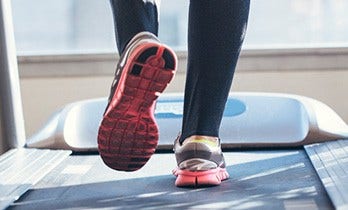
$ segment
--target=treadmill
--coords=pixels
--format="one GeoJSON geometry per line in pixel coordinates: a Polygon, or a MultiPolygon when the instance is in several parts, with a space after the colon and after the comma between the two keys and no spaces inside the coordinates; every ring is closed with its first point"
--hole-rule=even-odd
{"type": "Polygon", "coordinates": [[[97,152],[97,130],[107,98],[92,99],[69,104],[53,114],[44,127],[31,137],[26,140],[24,128],[15,48],[10,9],[10,1],[0,0],[0,129],[0,146],[5,149],[0,157],[0,209],[165,209],[314,209],[348,209],[348,126],[330,107],[314,99],[302,96],[278,93],[266,93],[240,92],[231,94],[227,103],[220,132],[227,168],[232,177],[219,186],[204,188],[178,188],[174,186],[175,177],[170,172],[176,165],[172,147],[174,139],[180,130],[183,98],[182,94],[165,94],[160,97],[157,104],[155,115],[160,128],[160,139],[157,151],[143,168],[135,172],[122,172],[113,170],[104,165],[97,152]]]}

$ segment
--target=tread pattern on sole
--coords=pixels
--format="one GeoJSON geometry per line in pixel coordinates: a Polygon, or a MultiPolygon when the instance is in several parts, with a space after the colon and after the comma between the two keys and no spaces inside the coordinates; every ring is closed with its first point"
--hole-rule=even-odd
{"type": "Polygon", "coordinates": [[[116,170],[129,171],[134,171],[140,169],[149,159],[156,149],[159,135],[158,127],[154,117],[154,110],[156,99],[165,89],[174,76],[176,66],[176,59],[175,54],[164,45],[151,43],[147,43],[140,46],[135,49],[128,58],[116,89],[109,106],[106,111],[100,126],[98,134],[98,146],[99,152],[105,164],[116,170]]]}

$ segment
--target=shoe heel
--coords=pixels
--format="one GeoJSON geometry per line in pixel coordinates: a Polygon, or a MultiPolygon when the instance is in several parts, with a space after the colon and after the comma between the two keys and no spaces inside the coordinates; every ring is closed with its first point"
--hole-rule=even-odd
{"type": "Polygon", "coordinates": [[[220,185],[222,181],[228,179],[229,175],[225,168],[215,168],[217,169],[213,169],[204,171],[192,171],[176,169],[172,172],[177,178],[174,184],[178,187],[196,187],[211,186],[215,186],[220,185]]]}

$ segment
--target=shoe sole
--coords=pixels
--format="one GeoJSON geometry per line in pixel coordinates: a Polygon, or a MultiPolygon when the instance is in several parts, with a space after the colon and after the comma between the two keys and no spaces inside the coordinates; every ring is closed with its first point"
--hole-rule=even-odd
{"type": "Polygon", "coordinates": [[[173,169],[173,174],[177,177],[175,183],[176,187],[198,187],[215,186],[220,185],[222,181],[223,181],[229,178],[229,175],[225,168],[220,168],[219,166],[218,168],[209,170],[201,171],[196,171],[182,170],[178,168],[174,170],[173,169]]]}
{"type": "Polygon", "coordinates": [[[105,113],[98,131],[98,150],[105,164],[111,168],[124,171],[134,171],[140,169],[149,159],[156,149],[159,136],[158,126],[154,117],[154,111],[156,99],[162,93],[173,78],[175,73],[177,59],[174,52],[169,48],[158,43],[143,43],[138,46],[132,51],[127,60],[123,70],[116,90],[108,108],[105,113]]]}

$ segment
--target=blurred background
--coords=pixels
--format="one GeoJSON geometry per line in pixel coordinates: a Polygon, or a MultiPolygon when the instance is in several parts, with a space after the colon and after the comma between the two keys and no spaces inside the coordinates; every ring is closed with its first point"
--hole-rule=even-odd
{"type": "MultiPolygon", "coordinates": [[[[108,52],[116,50],[114,39],[112,16],[108,0],[12,0],[17,48],[19,54],[78,52],[108,52]]],[[[244,48],[299,47],[337,45],[348,45],[348,20],[346,12],[348,1],[342,0],[329,1],[325,0],[269,0],[265,1],[252,1],[248,31],[244,48]]],[[[160,19],[160,37],[162,41],[176,49],[186,50],[188,0],[162,0],[160,8],[161,12],[160,19]]]]}
{"type": "MultiPolygon", "coordinates": [[[[114,39],[114,33],[111,9],[108,0],[12,0],[12,4],[16,44],[19,64],[19,70],[24,113],[27,136],[31,135],[41,127],[52,113],[69,103],[81,100],[108,96],[109,90],[118,56],[114,39]]],[[[315,98],[331,106],[348,123],[348,101],[343,98],[348,89],[348,20],[347,15],[348,1],[344,0],[271,0],[263,1],[253,0],[251,4],[249,23],[245,42],[233,83],[232,91],[275,92],[297,94],[315,98]]],[[[187,57],[186,49],[188,6],[189,0],[162,0],[160,11],[160,39],[178,52],[179,62],[178,74],[165,93],[183,92],[187,57]]]]}

